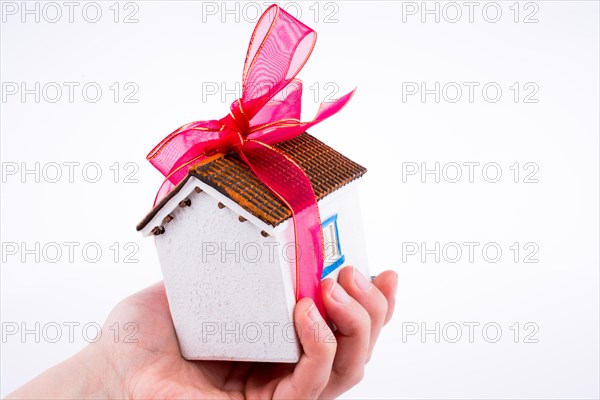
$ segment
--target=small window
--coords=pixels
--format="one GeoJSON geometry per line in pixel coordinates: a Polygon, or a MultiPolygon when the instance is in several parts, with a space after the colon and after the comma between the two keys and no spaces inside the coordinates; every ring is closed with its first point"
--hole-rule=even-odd
{"type": "Polygon", "coordinates": [[[324,260],[322,279],[327,276],[337,268],[344,263],[345,259],[344,255],[342,254],[337,221],[337,213],[324,221],[322,225],[324,248],[323,256],[324,260]]]}

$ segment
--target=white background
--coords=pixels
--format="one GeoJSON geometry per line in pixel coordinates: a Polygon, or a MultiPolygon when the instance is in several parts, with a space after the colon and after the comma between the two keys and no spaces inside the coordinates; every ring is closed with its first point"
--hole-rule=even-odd
{"type": "MultiPolygon", "coordinates": [[[[394,1],[286,4],[319,34],[313,55],[299,77],[305,82],[304,119],[309,120],[331,88],[339,88],[336,97],[357,86],[351,105],[310,132],[369,169],[362,195],[371,271],[396,270],[400,278],[396,315],[382,335],[363,382],[347,394],[347,398],[599,398],[599,261],[598,257],[599,55],[599,9],[597,1],[557,1],[476,3],[471,22],[466,4],[426,3],[441,14],[421,14],[423,4],[394,1]],[[436,102],[434,96],[406,95],[411,82],[431,88],[454,82],[464,89],[456,103],[451,83],[436,102]],[[463,256],[453,264],[455,253],[412,255],[408,251],[412,243],[432,249],[436,244],[461,243],[463,256]],[[448,166],[437,184],[433,174],[402,177],[406,165],[448,166]],[[410,327],[434,329],[439,322],[439,344],[433,333],[406,335],[410,327]],[[493,168],[482,176],[482,165],[497,162],[503,175],[495,184],[493,168]],[[537,183],[524,183],[527,163],[535,163],[537,183]],[[481,88],[489,82],[503,90],[497,102],[492,88],[485,99],[481,88]],[[493,249],[483,258],[482,248],[487,242],[503,250],[497,263],[493,249]],[[495,330],[481,331],[486,322],[502,328],[502,336],[494,343],[495,330]],[[471,263],[464,242],[479,242],[471,263]],[[479,163],[471,184],[465,162],[479,163]],[[463,82],[477,82],[472,103],[463,82]],[[462,165],[462,179],[451,184],[456,171],[451,163],[462,165]],[[470,342],[466,322],[479,323],[470,342]],[[462,337],[452,344],[455,324],[462,327],[462,337]],[[523,262],[534,248],[536,264],[523,262]],[[537,87],[538,92],[525,103],[523,96],[537,87]],[[518,183],[510,166],[520,164],[518,183]],[[520,249],[517,260],[511,247],[516,241],[520,249]],[[521,94],[515,103],[514,93],[516,81],[521,94]],[[517,344],[514,323],[520,323],[517,344]],[[454,24],[457,7],[463,14],[454,24]]],[[[233,14],[225,14],[221,2],[206,4],[192,2],[139,1],[130,6],[120,2],[116,24],[113,2],[98,2],[103,14],[97,23],[86,22],[80,2],[69,23],[68,7],[58,2],[63,18],[52,24],[56,11],[38,3],[40,19],[22,13],[21,1],[15,16],[3,6],[1,33],[1,102],[2,216],[1,314],[4,335],[9,325],[34,329],[55,322],[100,323],[118,300],[161,279],[152,239],[143,240],[134,227],[150,208],[162,177],[143,158],[160,139],[185,122],[223,117],[235,95],[206,95],[207,84],[225,85],[231,90],[240,78],[243,60],[259,3],[228,3],[233,14]],[[62,97],[54,104],[51,84],[39,97],[7,93],[23,81],[29,89],[55,82],[63,87],[62,97]],[[22,246],[31,247],[60,243],[64,254],[53,263],[54,253],[24,255],[22,246]],[[80,249],[90,242],[102,249],[102,256],[96,264],[85,260],[80,249]],[[96,104],[83,98],[81,88],[92,81],[103,89],[96,104]],[[32,168],[40,162],[39,184],[35,175],[6,175],[14,166],[32,168]],[[137,84],[136,103],[124,103],[127,82],[137,84]],[[96,184],[91,166],[82,176],[82,165],[97,162],[103,174],[96,184]],[[72,263],[63,242],[78,242],[72,263]],[[77,82],[72,103],[63,82],[77,82]],[[71,183],[65,161],[78,163],[71,183]],[[61,180],[51,184],[56,172],[55,163],[63,165],[61,180]],[[110,88],[116,81],[121,90],[118,99],[110,88]],[[131,263],[125,263],[125,255],[138,248],[131,263]],[[133,11],[137,23],[122,22],[133,11]],[[125,183],[128,172],[137,183],[125,183]]],[[[31,334],[2,337],[1,396],[86,345],[79,328],[71,344],[65,327],[57,344],[31,334]]],[[[93,19],[96,11],[88,5],[86,18],[93,19]]]]}

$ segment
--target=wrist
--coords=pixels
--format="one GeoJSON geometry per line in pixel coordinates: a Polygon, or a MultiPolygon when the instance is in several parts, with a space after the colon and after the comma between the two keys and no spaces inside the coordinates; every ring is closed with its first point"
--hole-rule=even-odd
{"type": "Polygon", "coordinates": [[[76,398],[86,399],[113,398],[121,399],[125,398],[121,376],[121,370],[118,366],[106,345],[107,344],[100,342],[90,344],[76,354],[69,360],[71,364],[70,368],[74,373],[73,377],[77,377],[75,385],[76,398]]]}
{"type": "Polygon", "coordinates": [[[124,398],[117,372],[113,367],[101,343],[92,343],[73,356],[47,370],[26,384],[7,396],[6,399],[53,399],[57,398],[70,399],[91,399],[124,398]]]}

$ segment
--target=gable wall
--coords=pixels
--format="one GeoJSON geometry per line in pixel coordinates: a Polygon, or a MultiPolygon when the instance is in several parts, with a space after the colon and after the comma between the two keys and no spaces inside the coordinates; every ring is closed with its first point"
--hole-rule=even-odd
{"type": "Polygon", "coordinates": [[[296,361],[298,354],[294,331],[291,325],[294,301],[289,274],[283,275],[278,252],[273,250],[278,239],[274,236],[262,237],[260,229],[248,221],[241,223],[236,213],[227,208],[219,209],[217,200],[205,192],[199,193],[192,192],[189,196],[192,206],[176,209],[173,213],[174,219],[165,226],[165,234],[154,236],[173,318],[184,355],[189,358],[218,359],[231,359],[287,361],[296,361]]]}

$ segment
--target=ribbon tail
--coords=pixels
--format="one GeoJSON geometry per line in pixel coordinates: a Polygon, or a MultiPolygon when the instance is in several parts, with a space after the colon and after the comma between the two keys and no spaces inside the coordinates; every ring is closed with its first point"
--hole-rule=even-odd
{"type": "Polygon", "coordinates": [[[155,207],[162,199],[166,197],[171,190],[176,186],[168,180],[170,179],[165,179],[161,185],[156,195],[153,203],[153,207],[155,207]]]}
{"type": "Polygon", "coordinates": [[[322,103],[314,119],[311,121],[304,122],[284,120],[251,128],[251,134],[247,137],[267,144],[272,144],[289,140],[306,131],[310,128],[329,118],[344,108],[351,99],[354,94],[356,89],[337,99],[322,103]]]}
{"type": "Polygon", "coordinates": [[[202,142],[193,147],[181,157],[174,165],[171,171],[167,174],[154,200],[154,207],[164,198],[179,184],[185,179],[188,174],[189,169],[195,164],[201,162],[207,158],[205,151],[208,142],[202,142]]]}
{"type": "Polygon", "coordinates": [[[271,146],[261,142],[248,140],[239,152],[240,157],[244,160],[257,176],[291,211],[294,228],[295,250],[295,287],[296,301],[307,296],[312,299],[322,316],[326,318],[321,295],[321,280],[323,264],[323,240],[321,224],[317,201],[309,179],[300,166],[285,153],[271,146]]]}
{"type": "Polygon", "coordinates": [[[161,186],[155,198],[155,205],[186,177],[188,170],[187,166],[191,165],[193,162],[198,161],[208,143],[215,142],[220,139],[220,133],[223,126],[220,121],[213,120],[209,121],[198,121],[187,124],[177,129],[160,142],[146,157],[149,162],[164,175],[166,179],[161,186]]]}

